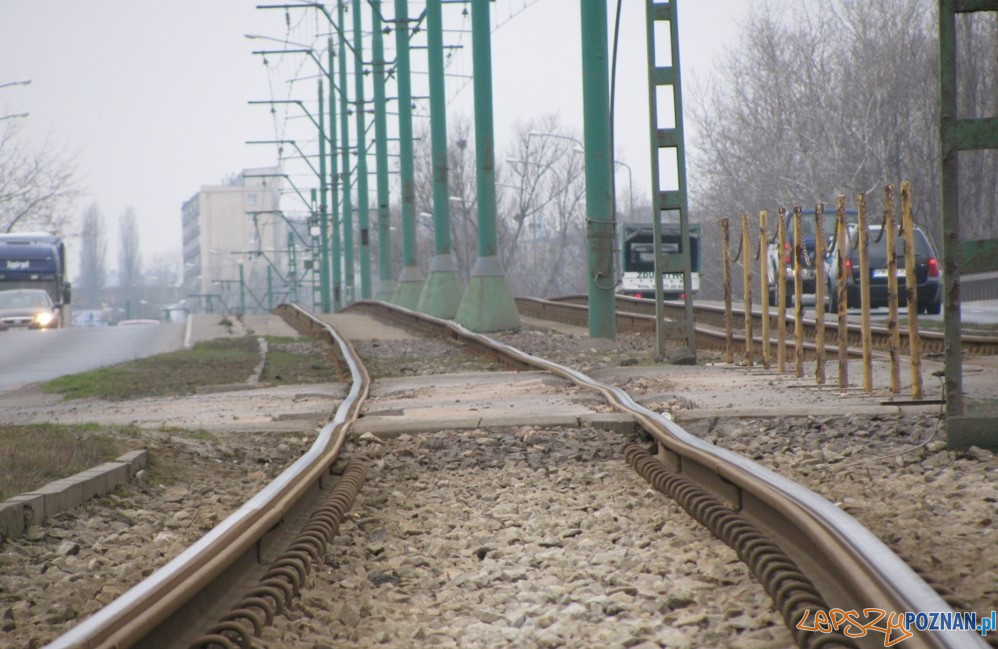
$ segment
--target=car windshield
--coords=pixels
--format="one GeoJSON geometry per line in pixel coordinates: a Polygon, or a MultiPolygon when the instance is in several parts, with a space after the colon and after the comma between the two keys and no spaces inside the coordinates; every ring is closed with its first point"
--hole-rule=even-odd
{"type": "MultiPolygon", "coordinates": [[[[816,232],[816,216],[814,211],[801,213],[801,227],[804,238],[813,240],[816,232]]],[[[823,229],[825,233],[825,240],[827,241],[835,235],[837,220],[835,212],[825,212],[823,216],[823,229]]],[[[786,224],[787,240],[793,240],[793,214],[788,212],[786,224]]],[[[847,225],[856,223],[856,215],[850,212],[846,212],[845,216],[847,225]]]]}
{"type": "Polygon", "coordinates": [[[32,291],[28,292],[12,291],[0,291],[0,308],[25,308],[50,307],[50,302],[47,294],[43,291],[32,291]]]}
{"type": "MultiPolygon", "coordinates": [[[[870,228],[868,254],[871,259],[886,259],[887,241],[887,236],[881,236],[882,229],[878,227],[870,228]]],[[[923,232],[919,230],[915,230],[915,245],[916,257],[926,258],[935,256],[923,232]]],[[[903,237],[899,235],[896,239],[895,244],[895,255],[901,258],[904,254],[904,244],[903,237]]],[[[854,249],[853,256],[858,256],[858,250],[854,249]]]]}

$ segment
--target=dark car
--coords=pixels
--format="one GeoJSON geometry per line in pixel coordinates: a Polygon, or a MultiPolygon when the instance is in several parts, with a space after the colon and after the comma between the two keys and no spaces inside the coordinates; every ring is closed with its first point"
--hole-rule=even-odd
{"type": "MultiPolygon", "coordinates": [[[[942,277],[941,264],[933,246],[924,232],[917,226],[914,230],[915,256],[915,273],[917,284],[917,301],[918,311],[930,314],[940,314],[942,306],[942,277]]],[[[870,226],[868,253],[870,272],[870,298],[871,308],[888,306],[887,237],[882,235],[881,226],[870,226]]],[[[860,266],[858,245],[852,245],[845,261],[847,304],[849,308],[861,307],[860,284],[860,266]]],[[[896,240],[895,250],[897,265],[898,293],[898,306],[907,306],[906,271],[903,237],[899,234],[896,240]]],[[[829,307],[833,312],[838,310],[837,273],[830,269],[829,276],[829,307]]]]}
{"type": "MultiPolygon", "coordinates": [[[[816,211],[804,209],[801,213],[801,221],[802,244],[799,248],[795,246],[793,216],[792,212],[786,213],[785,230],[785,244],[783,250],[778,250],[778,245],[775,235],[770,241],[768,248],[768,277],[769,303],[773,305],[777,304],[777,281],[779,258],[782,254],[785,271],[786,293],[786,306],[792,306],[794,291],[794,267],[793,250],[797,248],[799,252],[803,295],[813,295],[816,291],[816,234],[817,226],[816,211]]],[[[836,235],[837,217],[834,211],[825,211],[823,217],[824,238],[826,255],[836,246],[836,235]]],[[[853,210],[846,210],[845,215],[847,226],[855,226],[858,214],[853,210]]]]}
{"type": "Polygon", "coordinates": [[[61,322],[60,314],[46,290],[40,289],[12,289],[0,291],[0,331],[15,328],[48,329],[61,327],[61,322]]]}

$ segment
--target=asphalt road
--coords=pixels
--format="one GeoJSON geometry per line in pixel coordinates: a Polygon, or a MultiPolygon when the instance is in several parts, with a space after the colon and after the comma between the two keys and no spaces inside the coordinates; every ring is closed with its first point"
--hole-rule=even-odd
{"type": "Polygon", "coordinates": [[[184,325],[180,323],[161,323],[157,324],[141,324],[94,328],[70,328],[44,331],[12,330],[0,332],[0,393],[15,389],[25,384],[46,381],[63,375],[77,373],[134,359],[179,349],[183,347],[184,325]]]}

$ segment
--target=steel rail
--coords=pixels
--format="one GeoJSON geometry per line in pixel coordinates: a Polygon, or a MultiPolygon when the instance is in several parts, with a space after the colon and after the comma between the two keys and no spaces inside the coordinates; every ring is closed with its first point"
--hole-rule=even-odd
{"type": "MultiPolygon", "coordinates": [[[[552,301],[535,298],[517,298],[516,303],[522,314],[587,327],[587,297],[583,296],[566,296],[552,301]]],[[[724,344],[725,313],[723,307],[715,305],[694,304],[694,316],[696,323],[710,328],[699,328],[697,335],[697,345],[716,350],[724,344]]],[[[654,301],[617,296],[617,325],[627,330],[654,330],[654,301]]],[[[998,355],[998,336],[964,335],[960,340],[966,353],[977,355],[998,355]]],[[[944,335],[940,332],[920,330],[919,337],[922,353],[941,354],[944,346],[944,335]]],[[[830,358],[837,358],[838,327],[835,321],[826,321],[826,354],[830,358]]],[[[885,327],[871,327],[873,349],[880,351],[889,351],[889,330],[885,327]]],[[[805,350],[813,350],[817,328],[816,321],[804,318],[805,350]]],[[[861,345],[862,330],[860,325],[850,323],[847,330],[847,342],[851,351],[861,345]]],[[[681,301],[665,304],[665,317],[684,318],[685,314],[681,301]]],[[[732,315],[736,328],[744,321],[744,311],[733,307],[732,315]]],[[[753,310],[753,332],[759,332],[762,318],[761,312],[753,310]]],[[[908,329],[899,329],[902,350],[908,348],[908,329]]],[[[744,334],[736,332],[734,338],[744,344],[744,334]]],[[[769,318],[773,324],[771,331],[775,330],[776,313],[772,313],[769,318]]],[[[788,346],[793,347],[793,340],[788,340],[788,346]]],[[[792,322],[792,315],[788,315],[788,322],[792,322]]]]}
{"type": "MultiPolygon", "coordinates": [[[[450,337],[516,363],[551,372],[584,387],[598,391],[616,408],[633,414],[638,425],[656,440],[661,464],[709,491],[730,509],[737,512],[768,534],[807,573],[826,600],[840,610],[861,612],[872,608],[895,612],[953,612],[944,599],[868,529],[820,495],[748,459],[700,440],[671,420],[633,401],[625,391],[599,382],[575,370],[526,353],[481,334],[475,334],[457,324],[381,302],[356,302],[348,310],[373,311],[401,324],[408,322],[422,329],[433,325],[450,337]]],[[[904,642],[906,647],[925,649],[987,649],[983,639],[971,631],[926,632],[920,632],[904,642]]],[[[884,639],[871,635],[853,640],[862,647],[884,646],[884,639]]]]}
{"type": "MultiPolygon", "coordinates": [[[[588,310],[586,305],[565,301],[552,301],[533,298],[516,298],[516,303],[521,315],[560,322],[586,328],[588,319],[588,310]]],[[[655,314],[637,313],[617,310],[616,314],[618,330],[644,332],[655,335],[655,314]]],[[[723,351],[727,344],[726,335],[723,329],[698,324],[694,329],[696,345],[700,349],[723,351]]],[[[805,339],[803,343],[805,358],[813,358],[816,352],[816,344],[805,339]]],[[[836,345],[825,344],[826,357],[834,359],[839,353],[836,345]]],[[[744,347],[744,334],[736,331],[732,335],[732,342],[740,347],[744,347]]],[[[860,352],[851,347],[847,353],[858,356],[860,352]]],[[[753,345],[762,344],[757,336],[753,338],[753,345]]],[[[795,342],[791,340],[787,344],[792,348],[795,342]]]]}
{"type": "MultiPolygon", "coordinates": [[[[976,335],[967,334],[961,337],[964,348],[971,353],[981,355],[998,355],[998,336],[976,335]]],[[[722,330],[725,325],[725,312],[723,306],[697,303],[694,307],[695,319],[699,323],[722,330]]],[[[621,296],[616,297],[618,316],[622,313],[654,315],[654,301],[621,296]]],[[[919,331],[922,350],[931,353],[942,353],[944,342],[944,333],[931,331],[919,331]]],[[[518,298],[526,303],[532,301],[586,306],[587,298],[583,295],[572,295],[550,300],[537,300],[533,298],[518,298]]],[[[885,327],[871,327],[874,349],[888,350],[890,331],[885,327]]],[[[851,323],[847,327],[847,338],[850,346],[859,346],[863,329],[857,324],[851,323]]],[[[665,302],[665,317],[685,317],[682,302],[665,302]]],[[[803,322],[806,341],[816,340],[816,321],[805,318],[803,322]]],[[[826,320],[825,325],[827,340],[837,344],[838,334],[837,322],[826,320]]],[[[744,321],[744,311],[736,307],[731,310],[736,325],[744,321]]],[[[753,329],[757,331],[762,319],[761,311],[753,311],[753,329]]],[[[907,348],[909,331],[899,327],[902,348],[907,348]]],[[[770,320],[775,323],[776,313],[770,312],[770,320]]],[[[792,322],[793,316],[788,313],[788,322],[792,322]]]]}
{"type": "Polygon", "coordinates": [[[320,332],[338,347],[350,370],[352,386],[330,421],[321,429],[312,447],[301,457],[246,503],[186,550],[102,609],[47,645],[48,649],[124,649],[143,641],[143,646],[158,644],[147,640],[149,634],[205,589],[241,558],[255,551],[255,545],[270,530],[281,523],[299,501],[323,479],[342,448],[348,427],[356,418],[369,389],[370,379],[353,346],[331,327],[314,319],[305,311],[296,306],[282,305],[278,312],[294,323],[320,332]]]}

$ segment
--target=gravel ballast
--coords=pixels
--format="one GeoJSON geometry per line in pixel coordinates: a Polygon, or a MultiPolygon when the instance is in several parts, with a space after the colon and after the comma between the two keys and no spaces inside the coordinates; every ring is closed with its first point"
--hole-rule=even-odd
{"type": "MultiPolygon", "coordinates": [[[[267,646],[318,649],[336,646],[575,646],[783,648],[793,643],[768,598],[730,551],[639,478],[619,457],[624,436],[603,430],[520,427],[432,433],[393,440],[353,439],[345,454],[369,459],[369,479],[339,536],[297,605],[263,636],[267,646]]],[[[171,558],[246,500],[309,445],[313,430],[265,432],[266,423],[254,423],[252,435],[239,431],[238,420],[207,435],[183,431],[183,411],[194,403],[178,399],[157,404],[171,433],[149,424],[150,476],[160,467],[174,467],[170,480],[143,480],[29,531],[25,539],[0,545],[0,628],[11,647],[40,647],[171,558]]],[[[811,488],[853,515],[930,580],[958,593],[970,609],[986,615],[998,605],[998,568],[993,521],[998,501],[998,460],[988,451],[950,452],[940,440],[937,417],[929,414],[857,416],[844,412],[839,416],[707,418],[683,424],[691,433],[745,455],[811,488]]],[[[559,333],[527,332],[499,337],[532,353],[613,379],[619,367],[647,363],[648,344],[625,336],[615,343],[559,333]]],[[[691,412],[709,400],[695,379],[637,378],[617,377],[635,399],[663,412],[691,412]]],[[[379,341],[378,357],[419,357],[417,343],[379,341]]],[[[406,363],[406,374],[444,372],[453,357],[437,353],[429,368],[406,363]]],[[[259,408],[259,391],[247,390],[226,395],[234,407],[259,408]]],[[[100,404],[91,410],[74,406],[73,418],[96,421],[111,409],[100,404]]],[[[462,358],[462,371],[483,368],[462,358]]],[[[835,404],[835,394],[819,397],[835,404]]]]}

